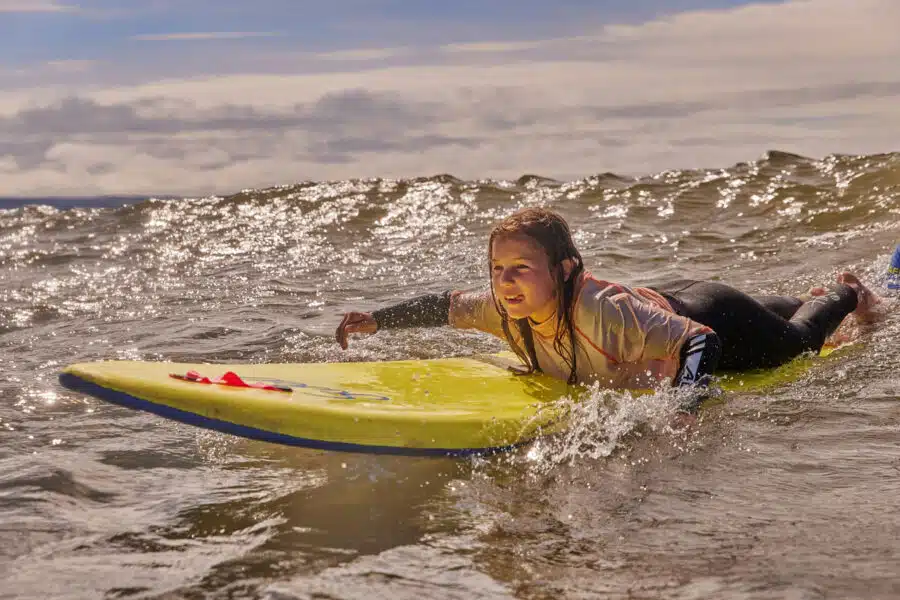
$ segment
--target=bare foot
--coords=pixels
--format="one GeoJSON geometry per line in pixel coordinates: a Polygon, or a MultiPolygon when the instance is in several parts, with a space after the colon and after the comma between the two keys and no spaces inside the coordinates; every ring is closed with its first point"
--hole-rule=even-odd
{"type": "Polygon", "coordinates": [[[876,305],[882,302],[882,299],[868,288],[854,274],[847,272],[841,272],[837,278],[837,283],[847,285],[856,291],[858,299],[858,304],[853,313],[859,320],[864,321],[870,320],[874,317],[873,310],[876,305]]]}

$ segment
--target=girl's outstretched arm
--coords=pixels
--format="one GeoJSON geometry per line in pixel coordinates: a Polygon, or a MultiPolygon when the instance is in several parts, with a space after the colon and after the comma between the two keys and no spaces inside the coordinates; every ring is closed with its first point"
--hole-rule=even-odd
{"type": "Polygon", "coordinates": [[[348,334],[353,333],[361,333],[372,334],[381,329],[387,329],[417,327],[437,327],[449,324],[449,316],[451,297],[451,292],[447,291],[441,294],[426,294],[370,313],[358,312],[347,312],[335,333],[336,340],[343,349],[348,348],[348,334]]]}

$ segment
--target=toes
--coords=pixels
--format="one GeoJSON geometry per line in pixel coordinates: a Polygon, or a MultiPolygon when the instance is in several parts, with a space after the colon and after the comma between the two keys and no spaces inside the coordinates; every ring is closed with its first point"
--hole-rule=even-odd
{"type": "Polygon", "coordinates": [[[849,272],[841,272],[837,277],[837,283],[842,284],[853,286],[859,286],[861,282],[858,277],[853,274],[849,272]]]}

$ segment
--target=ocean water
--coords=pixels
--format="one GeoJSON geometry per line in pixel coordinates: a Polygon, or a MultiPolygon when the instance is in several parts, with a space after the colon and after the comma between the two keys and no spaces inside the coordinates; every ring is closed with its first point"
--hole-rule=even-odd
{"type": "Polygon", "coordinates": [[[384,457],[283,447],[217,434],[101,402],[59,387],[57,373],[67,363],[105,359],[277,362],[386,360],[461,355],[503,348],[495,339],[445,328],[388,332],[353,339],[344,353],[332,337],[342,311],[372,309],[419,293],[480,287],[487,281],[485,244],[492,224],[523,205],[550,206],[568,218],[590,271],[606,279],[638,284],[678,277],[718,279],[752,293],[799,293],[850,269],[877,289],[900,233],[900,155],[801,157],[775,151],[757,160],[722,168],[662,172],[635,178],[606,173],[567,183],[527,175],[516,181],[462,181],[446,175],[413,179],[312,182],[206,198],[5,200],[0,220],[0,598],[359,598],[737,598],[742,599],[895,598],[900,596],[900,429],[900,311],[890,312],[880,326],[860,329],[858,341],[828,366],[765,394],[727,394],[706,408],[694,430],[672,431],[668,405],[613,392],[594,392],[569,432],[500,456],[471,459],[384,457]]]}

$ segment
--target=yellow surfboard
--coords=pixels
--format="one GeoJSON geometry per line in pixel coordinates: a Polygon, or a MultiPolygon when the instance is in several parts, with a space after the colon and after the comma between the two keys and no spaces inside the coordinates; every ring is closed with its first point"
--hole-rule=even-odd
{"type": "Polygon", "coordinates": [[[565,383],[544,375],[517,377],[506,368],[517,363],[514,355],[486,355],[462,358],[356,363],[264,364],[220,365],[117,361],[76,364],[66,368],[59,378],[63,386],[118,404],[151,412],[176,420],[260,440],[325,449],[412,454],[461,454],[490,451],[536,437],[542,426],[554,423],[553,410],[539,410],[568,393],[565,383]],[[170,377],[193,370],[212,378],[231,370],[248,383],[261,382],[292,389],[286,392],[190,382],[170,377]]]}
{"type": "MultiPolygon", "coordinates": [[[[202,427],[264,441],[323,449],[414,455],[462,455],[507,449],[563,427],[556,401],[574,391],[563,382],[544,375],[515,376],[508,367],[519,363],[512,353],[455,358],[355,363],[269,364],[192,364],[159,362],[111,361],[76,364],[66,368],[59,376],[63,386],[108,401],[202,427]],[[287,391],[230,386],[179,379],[191,370],[213,380],[232,370],[247,384],[267,384],[287,391]]],[[[777,369],[722,377],[721,386],[727,390],[754,391],[798,378],[814,361],[806,357],[777,369]]]]}

